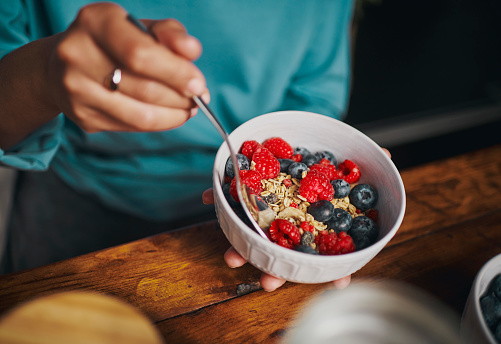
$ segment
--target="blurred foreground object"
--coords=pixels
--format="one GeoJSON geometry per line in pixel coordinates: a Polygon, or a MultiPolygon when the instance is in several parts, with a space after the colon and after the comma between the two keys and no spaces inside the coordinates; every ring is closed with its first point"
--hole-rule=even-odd
{"type": "Polygon", "coordinates": [[[147,344],[161,344],[163,341],[156,329],[146,317],[133,307],[109,296],[86,292],[65,292],[42,297],[23,304],[7,313],[0,321],[0,343],[19,344],[37,344],[82,343],[105,344],[109,343],[134,344],[138,343],[147,344]]]}
{"type": "Polygon", "coordinates": [[[413,286],[399,281],[354,281],[348,288],[341,290],[329,290],[319,295],[310,302],[294,327],[285,337],[285,343],[289,344],[310,343],[318,344],[329,343],[371,344],[380,343],[390,344],[395,343],[419,344],[430,343],[459,343],[459,316],[436,298],[413,286]]]}

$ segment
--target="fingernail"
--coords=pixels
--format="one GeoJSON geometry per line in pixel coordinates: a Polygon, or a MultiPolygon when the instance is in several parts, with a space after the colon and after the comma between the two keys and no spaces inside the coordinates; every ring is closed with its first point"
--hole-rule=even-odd
{"type": "Polygon", "coordinates": [[[188,93],[187,96],[192,97],[190,96],[198,95],[202,94],[205,90],[205,86],[203,82],[199,79],[191,79],[188,83],[186,88],[188,93]]]}
{"type": "Polygon", "coordinates": [[[198,108],[195,108],[191,109],[191,117],[194,117],[198,112],[198,108]]]}
{"type": "Polygon", "coordinates": [[[198,49],[199,49],[200,45],[199,40],[194,37],[189,35],[185,35],[187,36],[185,42],[186,48],[193,50],[198,49]]]}
{"type": "Polygon", "coordinates": [[[211,103],[210,102],[210,94],[208,92],[204,92],[206,93],[203,93],[201,97],[203,101],[207,104],[211,103]]]}

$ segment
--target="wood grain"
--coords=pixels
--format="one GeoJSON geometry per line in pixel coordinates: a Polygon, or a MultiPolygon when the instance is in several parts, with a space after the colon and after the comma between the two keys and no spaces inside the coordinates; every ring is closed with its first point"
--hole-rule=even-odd
{"type": "Polygon", "coordinates": [[[405,241],[448,225],[471,219],[493,211],[501,211],[501,144],[487,149],[473,152],[441,161],[435,162],[405,170],[401,172],[406,192],[407,208],[403,222],[397,234],[392,240],[390,245],[405,241]]]}
{"type": "MultiPolygon", "coordinates": [[[[113,295],[137,308],[155,322],[168,342],[197,343],[201,342],[272,343],[278,340],[310,297],[330,286],[330,284],[306,285],[287,283],[275,292],[268,293],[259,288],[260,272],[250,265],[232,270],[225,265],[222,256],[229,245],[215,221],[163,234],[38,268],[0,277],[0,312],[4,312],[16,305],[37,296],[72,290],[88,290],[113,295]]],[[[407,210],[401,228],[381,253],[354,275],[353,279],[374,278],[388,278],[400,280],[416,285],[432,293],[460,314],[476,273],[487,260],[501,251],[501,144],[493,147],[401,171],[407,195],[407,210]]]]}
{"type": "Polygon", "coordinates": [[[95,293],[83,292],[64,292],[42,297],[20,304],[0,320],[0,342],[6,344],[84,344],[88,343],[99,344],[112,344],[116,343],[131,344],[162,344],[163,341],[157,328],[146,318],[134,308],[114,298],[95,293]]]}
{"type": "Polygon", "coordinates": [[[4,310],[17,303],[35,295],[43,295],[61,291],[86,289],[113,295],[139,308],[152,319],[156,321],[195,310],[236,296],[237,284],[255,282],[259,280],[260,272],[250,266],[240,269],[228,269],[223,260],[223,252],[230,246],[216,223],[212,222],[181,231],[164,234],[60,262],[20,273],[7,275],[0,279],[0,310],[4,310]]]}
{"type": "MultiPolygon", "coordinates": [[[[479,268],[486,262],[487,258],[501,253],[501,213],[497,212],[485,217],[478,223],[471,221],[448,227],[436,233],[421,236],[411,241],[389,247],[384,250],[367,265],[353,276],[353,280],[385,278],[400,280],[416,285],[437,297],[459,314],[462,312],[473,280],[479,268]]],[[[157,324],[167,342],[200,343],[205,337],[215,338],[216,342],[233,343],[273,343],[279,340],[307,302],[315,295],[330,287],[329,284],[306,285],[288,283],[274,294],[261,291],[203,309],[198,311],[162,321],[157,324]],[[251,338],[241,328],[258,327],[251,338]],[[218,329],[216,334],[213,327],[218,329]]]]}

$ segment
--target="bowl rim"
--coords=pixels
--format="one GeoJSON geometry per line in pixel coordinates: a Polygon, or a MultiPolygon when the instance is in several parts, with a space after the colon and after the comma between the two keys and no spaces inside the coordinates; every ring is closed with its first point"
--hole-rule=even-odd
{"type": "MultiPolygon", "coordinates": [[[[480,299],[487,289],[490,281],[484,284],[484,288],[485,289],[481,290],[481,284],[486,274],[490,269],[493,265],[500,264],[501,266],[501,253],[493,257],[488,260],[482,267],[477,274],[473,283],[473,300],[476,316],[478,319],[483,332],[489,338],[490,342],[495,343],[497,342],[492,332],[487,325],[484,319],[480,303],[480,299]]],[[[493,276],[495,276],[501,272],[500,271],[493,276]]]]}
{"type": "MultiPolygon", "coordinates": [[[[394,163],[376,142],[357,129],[335,118],[320,114],[306,111],[292,110],[285,110],[267,113],[255,117],[241,124],[228,135],[230,140],[247,126],[252,123],[261,120],[264,116],[268,117],[273,116],[289,116],[292,114],[299,114],[303,116],[307,116],[319,118],[329,121],[336,122],[336,125],[341,125],[347,130],[351,131],[371,145],[378,147],[380,152],[379,158],[383,159],[397,177],[398,185],[397,184],[398,193],[401,199],[401,206],[398,214],[392,227],[386,234],[373,244],[361,250],[341,255],[306,255],[310,261],[323,261],[336,260],[340,262],[361,258],[366,256],[367,250],[373,250],[376,246],[381,246],[377,253],[390,241],[399,229],[404,217],[406,206],[406,199],[405,188],[400,174],[394,163]]],[[[222,190],[221,179],[214,163],[213,174],[213,181],[220,181],[213,186],[216,188],[216,194],[223,196],[222,204],[230,211],[228,212],[232,219],[242,227],[244,232],[257,240],[264,240],[257,232],[246,225],[235,213],[225,198],[222,190]]],[[[304,253],[282,247],[270,241],[263,241],[264,245],[270,249],[277,250],[293,261],[306,259],[304,253]]],[[[218,149],[214,162],[218,161],[218,158],[222,153],[223,146],[227,148],[224,141],[218,149]]]]}

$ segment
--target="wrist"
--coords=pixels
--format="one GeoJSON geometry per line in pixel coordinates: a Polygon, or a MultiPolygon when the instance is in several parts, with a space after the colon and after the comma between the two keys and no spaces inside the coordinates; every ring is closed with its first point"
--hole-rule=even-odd
{"type": "Polygon", "coordinates": [[[0,148],[7,149],[12,147],[33,131],[57,116],[60,112],[51,94],[50,71],[48,64],[50,53],[54,48],[57,37],[53,36],[29,43],[13,51],[0,60],[0,80],[0,102],[3,106],[0,110],[0,148]]]}

